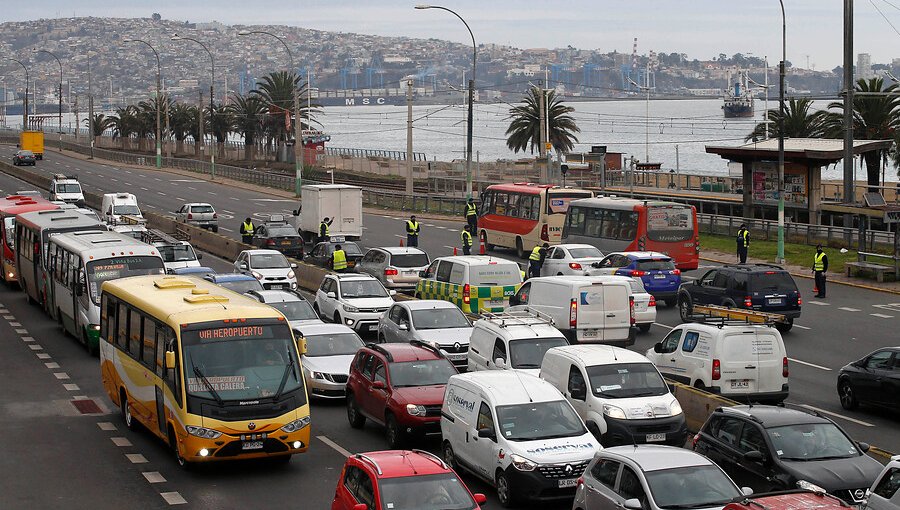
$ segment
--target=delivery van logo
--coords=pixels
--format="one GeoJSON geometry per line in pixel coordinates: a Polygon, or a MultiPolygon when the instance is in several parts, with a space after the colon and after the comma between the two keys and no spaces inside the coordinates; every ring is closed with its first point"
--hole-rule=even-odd
{"type": "Polygon", "coordinates": [[[598,292],[581,291],[580,294],[580,305],[585,305],[598,304],[602,303],[602,295],[598,292]]]}

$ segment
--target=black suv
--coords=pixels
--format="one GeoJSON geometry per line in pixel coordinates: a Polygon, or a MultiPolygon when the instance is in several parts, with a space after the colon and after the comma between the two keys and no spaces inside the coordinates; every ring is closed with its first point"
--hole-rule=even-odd
{"type": "Polygon", "coordinates": [[[790,274],[779,266],[768,264],[739,264],[726,265],[712,269],[696,280],[682,283],[678,291],[677,301],[682,321],[687,322],[691,320],[694,305],[719,305],[780,314],[785,316],[786,322],[775,324],[779,331],[786,332],[791,329],[794,319],[800,316],[802,302],[799,290],[790,274]]]}
{"type": "Polygon", "coordinates": [[[866,491],[882,471],[881,464],[864,453],[870,448],[868,444],[855,442],[833,421],[816,413],[776,406],[738,406],[716,409],[693,440],[693,449],[709,458],[718,465],[740,486],[749,486],[757,493],[793,489],[801,479],[823,488],[831,494],[852,505],[859,505],[865,497],[866,491]]]}

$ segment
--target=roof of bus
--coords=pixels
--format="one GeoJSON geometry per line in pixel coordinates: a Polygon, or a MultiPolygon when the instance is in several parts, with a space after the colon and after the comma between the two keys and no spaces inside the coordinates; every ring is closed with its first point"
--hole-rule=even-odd
{"type": "Polygon", "coordinates": [[[688,208],[692,206],[673,202],[654,200],[644,200],[625,197],[611,196],[599,197],[580,199],[570,202],[570,206],[580,205],[587,206],[612,206],[618,208],[631,208],[638,205],[655,206],[675,206],[688,208]]]}
{"type": "Polygon", "coordinates": [[[97,220],[73,210],[56,209],[50,210],[34,211],[18,215],[17,223],[19,224],[41,228],[53,227],[58,226],[66,228],[74,226],[91,226],[102,225],[97,220]]]}
{"type": "Polygon", "coordinates": [[[147,313],[177,329],[182,324],[232,319],[254,319],[267,318],[284,320],[280,312],[271,307],[256,300],[231,291],[203,279],[192,277],[152,275],[123,278],[104,282],[101,289],[103,293],[108,293],[136,306],[147,313]]]}
{"type": "Polygon", "coordinates": [[[140,241],[128,235],[113,231],[79,231],[55,235],[50,238],[50,243],[59,245],[69,250],[77,251],[89,257],[85,262],[96,257],[115,256],[142,255],[158,255],[158,251],[155,247],[140,241]]]}
{"type": "Polygon", "coordinates": [[[13,216],[27,212],[58,209],[58,206],[41,197],[25,195],[11,195],[4,198],[0,203],[0,215],[4,216],[13,216]]]}
{"type": "Polygon", "coordinates": [[[513,191],[527,193],[538,194],[548,189],[553,192],[569,192],[573,191],[591,193],[590,191],[578,188],[561,187],[553,185],[541,184],[526,182],[518,182],[516,183],[496,184],[488,187],[487,190],[506,191],[513,191]]]}

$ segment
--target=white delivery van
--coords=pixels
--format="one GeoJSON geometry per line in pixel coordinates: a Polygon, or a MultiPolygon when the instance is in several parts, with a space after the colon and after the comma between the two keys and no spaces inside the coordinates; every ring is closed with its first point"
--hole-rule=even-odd
{"type": "Polygon", "coordinates": [[[101,208],[100,211],[103,221],[112,224],[116,224],[123,223],[123,216],[144,219],[138,206],[138,202],[136,196],[130,193],[107,193],[102,196],[101,208]]]}
{"type": "Polygon", "coordinates": [[[719,394],[740,402],[755,402],[778,403],[787,398],[789,392],[788,377],[788,360],[782,336],[775,326],[763,325],[735,324],[724,321],[718,325],[705,323],[688,323],[679,325],[670,331],[663,340],[646,352],[647,358],[652,361],[666,378],[719,394]]]}
{"type": "Polygon", "coordinates": [[[539,312],[552,318],[555,325],[573,342],[595,342],[625,346],[634,344],[634,305],[631,284],[628,276],[566,276],[533,277],[526,281],[510,299],[510,310],[530,311],[539,312]]]}
{"type": "Polygon", "coordinates": [[[519,500],[542,501],[573,498],[578,479],[594,455],[601,447],[572,407],[552,385],[536,377],[514,371],[493,371],[453,375],[447,383],[441,413],[442,450],[445,461],[454,468],[467,470],[496,487],[501,504],[509,508],[519,500]]]}
{"type": "Polygon", "coordinates": [[[486,313],[474,323],[469,345],[468,371],[501,370],[516,370],[538,375],[544,355],[551,348],[567,345],[568,341],[559,330],[554,327],[548,317],[529,312],[519,312],[494,314],[486,313]]]}
{"type": "Polygon", "coordinates": [[[362,189],[356,186],[346,185],[304,185],[301,189],[301,209],[299,217],[298,231],[308,243],[318,237],[320,224],[325,217],[329,218],[332,222],[329,228],[329,236],[343,237],[347,240],[357,240],[361,238],[362,232],[362,189]]]}
{"type": "Polygon", "coordinates": [[[51,180],[49,198],[50,201],[62,201],[66,203],[73,203],[80,207],[85,206],[85,200],[82,188],[77,176],[67,176],[63,174],[54,174],[51,180]]]}
{"type": "Polygon", "coordinates": [[[623,348],[597,345],[573,345],[553,348],[546,352],[541,366],[540,377],[550,383],[564,395],[586,423],[588,429],[606,446],[645,443],[656,443],[683,447],[688,433],[685,417],[681,407],[655,366],[645,356],[623,348]]]}

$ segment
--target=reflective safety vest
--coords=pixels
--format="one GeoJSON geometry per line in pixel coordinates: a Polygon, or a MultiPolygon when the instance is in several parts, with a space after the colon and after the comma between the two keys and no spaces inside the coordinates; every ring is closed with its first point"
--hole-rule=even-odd
{"type": "Polygon", "coordinates": [[[320,235],[323,237],[328,237],[329,235],[329,227],[327,223],[321,221],[320,226],[320,235]]]}
{"type": "Polygon", "coordinates": [[[419,224],[416,220],[416,222],[410,221],[412,220],[407,220],[407,231],[408,235],[418,235],[419,224]]]}
{"type": "Polygon", "coordinates": [[[820,272],[825,270],[824,264],[824,260],[825,254],[823,251],[822,253],[818,253],[814,255],[814,264],[813,269],[820,272]]]}
{"type": "Polygon", "coordinates": [[[333,252],[333,269],[338,270],[347,269],[347,261],[345,252],[341,249],[333,252]]]}
{"type": "Polygon", "coordinates": [[[530,262],[531,261],[540,261],[541,257],[541,249],[543,249],[539,246],[536,246],[532,251],[529,257],[530,262]]]}
{"type": "Polygon", "coordinates": [[[464,247],[465,246],[472,247],[472,236],[470,232],[464,230],[464,231],[461,232],[461,239],[464,247]]]}
{"type": "Polygon", "coordinates": [[[245,222],[242,224],[243,230],[243,235],[253,235],[254,233],[254,226],[252,222],[249,223],[245,222]]]}
{"type": "Polygon", "coordinates": [[[466,206],[466,217],[474,216],[477,215],[477,209],[475,204],[471,204],[467,203],[466,206]]]}
{"type": "Polygon", "coordinates": [[[743,243],[743,247],[749,247],[749,230],[743,230],[741,234],[739,236],[743,243]]]}

